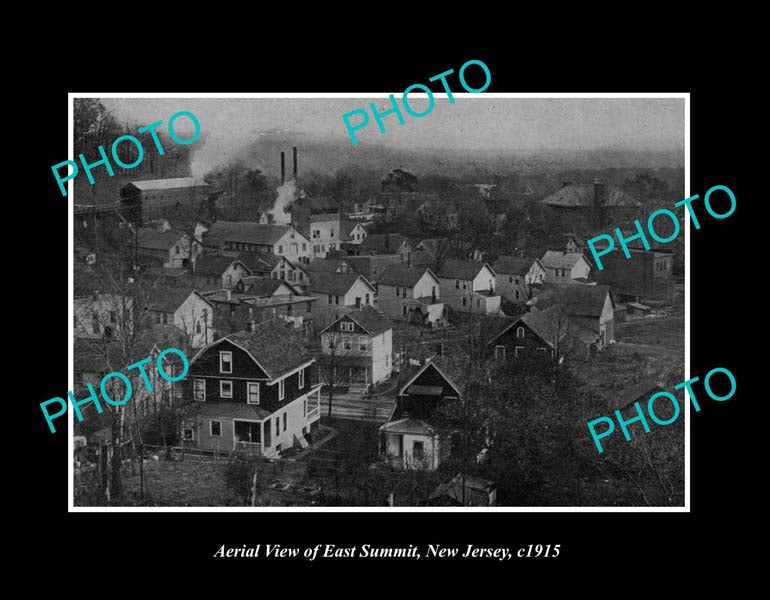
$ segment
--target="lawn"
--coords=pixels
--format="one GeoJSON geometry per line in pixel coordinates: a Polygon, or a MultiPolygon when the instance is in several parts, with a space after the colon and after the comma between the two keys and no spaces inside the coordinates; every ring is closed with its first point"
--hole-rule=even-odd
{"type": "Polygon", "coordinates": [[[672,317],[646,318],[623,322],[615,324],[615,337],[619,342],[661,346],[683,352],[685,339],[684,330],[684,316],[674,316],[672,317]]]}

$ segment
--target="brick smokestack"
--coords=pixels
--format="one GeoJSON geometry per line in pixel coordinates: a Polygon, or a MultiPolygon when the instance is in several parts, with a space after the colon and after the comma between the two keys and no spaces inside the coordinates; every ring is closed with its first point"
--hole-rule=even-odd
{"type": "Polygon", "coordinates": [[[281,185],[284,185],[285,181],[285,153],[281,151],[281,185]]]}
{"type": "Polygon", "coordinates": [[[293,177],[296,182],[297,176],[297,171],[298,167],[297,162],[297,147],[293,147],[293,177]]]}

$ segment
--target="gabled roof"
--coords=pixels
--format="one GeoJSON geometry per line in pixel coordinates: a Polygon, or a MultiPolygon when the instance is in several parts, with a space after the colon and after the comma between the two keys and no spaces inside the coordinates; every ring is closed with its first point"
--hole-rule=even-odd
{"type": "Polygon", "coordinates": [[[344,241],[345,240],[349,240],[351,233],[356,226],[359,225],[363,226],[358,221],[346,220],[340,220],[340,227],[341,229],[340,234],[340,239],[344,241]]]}
{"type": "Polygon", "coordinates": [[[608,294],[612,303],[609,286],[600,284],[594,285],[566,284],[561,286],[549,285],[544,286],[543,291],[535,297],[535,306],[538,311],[557,304],[564,306],[565,311],[569,316],[584,317],[600,317],[608,294]]]}
{"type": "MultiPolygon", "coordinates": [[[[552,206],[559,207],[592,207],[594,200],[594,184],[568,184],[542,200],[542,203],[552,206]]],[[[607,196],[605,205],[612,207],[623,206],[632,207],[641,206],[641,203],[636,200],[626,193],[614,186],[605,185],[603,188],[607,196]]]]}
{"type": "Polygon", "coordinates": [[[148,249],[169,251],[182,237],[182,234],[170,230],[165,232],[160,232],[155,228],[147,228],[143,227],[138,229],[137,235],[138,239],[138,249],[148,249]]]}
{"type": "Polygon", "coordinates": [[[426,272],[437,281],[439,280],[430,269],[424,267],[420,268],[416,267],[408,267],[400,265],[391,265],[386,268],[379,277],[378,283],[381,285],[387,285],[407,287],[414,287],[424,275],[426,272]]]}
{"type": "Polygon", "coordinates": [[[533,265],[537,259],[531,258],[525,258],[502,255],[493,263],[493,268],[496,273],[501,274],[525,275],[533,265]]]}
{"type": "Polygon", "coordinates": [[[307,265],[305,270],[309,273],[335,273],[346,264],[349,266],[349,262],[344,259],[320,258],[316,258],[307,265]]]}
{"type": "Polygon", "coordinates": [[[345,295],[359,278],[374,292],[373,286],[362,276],[355,273],[329,273],[321,277],[315,277],[311,284],[311,291],[318,293],[336,295],[345,295]]]}
{"type": "Polygon", "coordinates": [[[192,290],[181,288],[170,288],[164,290],[154,299],[148,303],[148,309],[161,312],[169,313],[173,313],[192,295],[196,295],[205,302],[213,309],[213,305],[202,295],[196,290],[192,290]]]}
{"type": "Polygon", "coordinates": [[[494,270],[487,262],[478,262],[453,259],[446,259],[438,272],[438,276],[442,278],[455,279],[470,280],[474,279],[485,266],[491,269],[493,275],[496,275],[494,270]]]}
{"type": "Polygon", "coordinates": [[[437,435],[437,430],[433,427],[422,420],[410,418],[405,418],[398,420],[389,422],[382,425],[378,430],[388,433],[395,433],[410,434],[434,436],[437,435]]]}
{"type": "Polygon", "coordinates": [[[557,268],[572,269],[577,264],[580,259],[584,259],[583,253],[570,253],[559,251],[547,250],[540,260],[542,265],[547,268],[557,268]]]}
{"type": "Polygon", "coordinates": [[[195,266],[196,274],[207,276],[214,276],[219,277],[235,262],[239,262],[246,268],[248,268],[241,260],[226,256],[201,255],[196,261],[195,266]]]}
{"type": "MultiPolygon", "coordinates": [[[[276,243],[288,232],[293,229],[291,226],[285,225],[263,224],[256,222],[244,222],[218,221],[211,226],[207,234],[207,240],[220,240],[238,243],[247,243],[263,245],[272,245],[276,243]]],[[[296,235],[301,235],[298,231],[296,235]]]]}
{"type": "Polygon", "coordinates": [[[277,255],[262,253],[263,254],[243,253],[237,254],[237,260],[241,261],[252,273],[259,272],[272,271],[280,262],[283,257],[277,255]]]}
{"type": "Polygon", "coordinates": [[[299,295],[299,292],[290,284],[281,279],[263,278],[248,277],[243,279],[244,283],[244,294],[247,294],[258,297],[266,297],[275,295],[282,286],[288,287],[291,295],[299,295]]]}
{"type": "Polygon", "coordinates": [[[195,358],[213,346],[225,340],[232,342],[247,352],[270,378],[274,379],[300,366],[313,360],[312,356],[305,347],[298,335],[289,330],[286,323],[277,319],[273,319],[256,324],[254,332],[244,331],[229,335],[204,348],[195,358]]]}
{"type": "Polygon", "coordinates": [[[131,181],[130,184],[142,191],[149,191],[162,190],[192,187],[208,187],[208,185],[203,179],[192,177],[185,177],[181,178],[172,178],[137,181],[131,181]]]}
{"type": "Polygon", "coordinates": [[[461,397],[461,392],[458,386],[450,379],[442,368],[438,364],[439,361],[434,357],[426,361],[424,365],[416,370],[406,382],[400,388],[398,392],[399,396],[403,395],[407,389],[427,368],[434,368],[455,391],[458,397],[461,397]]]}
{"type": "Polygon", "coordinates": [[[393,327],[392,321],[387,317],[369,305],[366,305],[359,309],[353,310],[339,317],[326,327],[322,332],[330,328],[342,319],[349,318],[351,319],[371,335],[375,336],[393,327]]]}

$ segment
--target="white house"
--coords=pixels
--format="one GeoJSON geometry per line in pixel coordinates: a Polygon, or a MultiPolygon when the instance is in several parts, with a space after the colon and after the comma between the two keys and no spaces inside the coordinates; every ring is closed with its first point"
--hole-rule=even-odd
{"type": "Polygon", "coordinates": [[[366,229],[364,227],[360,222],[352,221],[341,221],[342,237],[343,241],[350,244],[361,244],[366,239],[367,235],[366,229]]]}
{"type": "Polygon", "coordinates": [[[321,306],[325,305],[332,306],[344,306],[360,308],[362,306],[373,305],[376,291],[366,278],[355,273],[324,273],[323,276],[313,278],[310,288],[310,295],[319,298],[317,305],[321,306]]]}
{"type": "Polygon", "coordinates": [[[164,325],[174,325],[185,333],[189,338],[191,347],[198,348],[212,343],[214,339],[214,333],[213,321],[214,307],[205,297],[195,290],[190,291],[182,289],[169,289],[164,291],[160,297],[149,303],[148,309],[155,324],[164,325]]]}
{"type": "Polygon", "coordinates": [[[137,230],[137,254],[143,256],[149,256],[161,262],[163,267],[172,268],[185,267],[202,252],[201,245],[196,242],[192,242],[192,250],[189,236],[172,230],[161,231],[157,228],[142,227],[137,230]]]}
{"type": "Polygon", "coordinates": [[[454,309],[463,312],[469,311],[490,314],[500,313],[500,296],[496,293],[495,282],[497,273],[486,263],[448,259],[443,264],[438,273],[440,284],[441,299],[454,309]]]}
{"type": "Polygon", "coordinates": [[[548,250],[539,261],[546,271],[545,282],[552,283],[583,283],[588,282],[591,269],[590,265],[582,253],[573,253],[548,250]]]}
{"type": "Polygon", "coordinates": [[[267,224],[247,222],[218,221],[211,226],[205,237],[206,245],[213,248],[225,251],[258,254],[270,254],[283,256],[294,262],[298,261],[305,263],[309,262],[311,255],[310,241],[292,226],[267,224]]]}
{"type": "Polygon", "coordinates": [[[345,239],[343,239],[342,224],[339,213],[329,213],[325,214],[310,215],[309,238],[312,245],[312,256],[315,258],[326,258],[327,252],[337,250],[345,239]]]}
{"type": "Polygon", "coordinates": [[[440,281],[431,269],[423,267],[408,267],[400,265],[391,265],[384,270],[378,281],[378,309],[393,319],[405,320],[413,322],[417,322],[435,327],[446,323],[443,304],[440,300],[440,281]]]}
{"type": "Polygon", "coordinates": [[[336,384],[351,383],[376,384],[389,378],[392,372],[392,321],[370,306],[363,306],[362,308],[348,312],[342,315],[321,331],[321,344],[322,354],[318,360],[321,371],[321,379],[328,383],[332,381],[336,384]]]}

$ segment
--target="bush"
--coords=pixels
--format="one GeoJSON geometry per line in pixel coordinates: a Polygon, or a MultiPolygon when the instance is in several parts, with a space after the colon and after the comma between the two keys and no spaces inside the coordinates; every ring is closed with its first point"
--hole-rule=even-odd
{"type": "Polygon", "coordinates": [[[224,474],[226,484],[246,502],[247,502],[251,493],[253,475],[257,459],[247,457],[235,454],[227,463],[224,474]]]}

